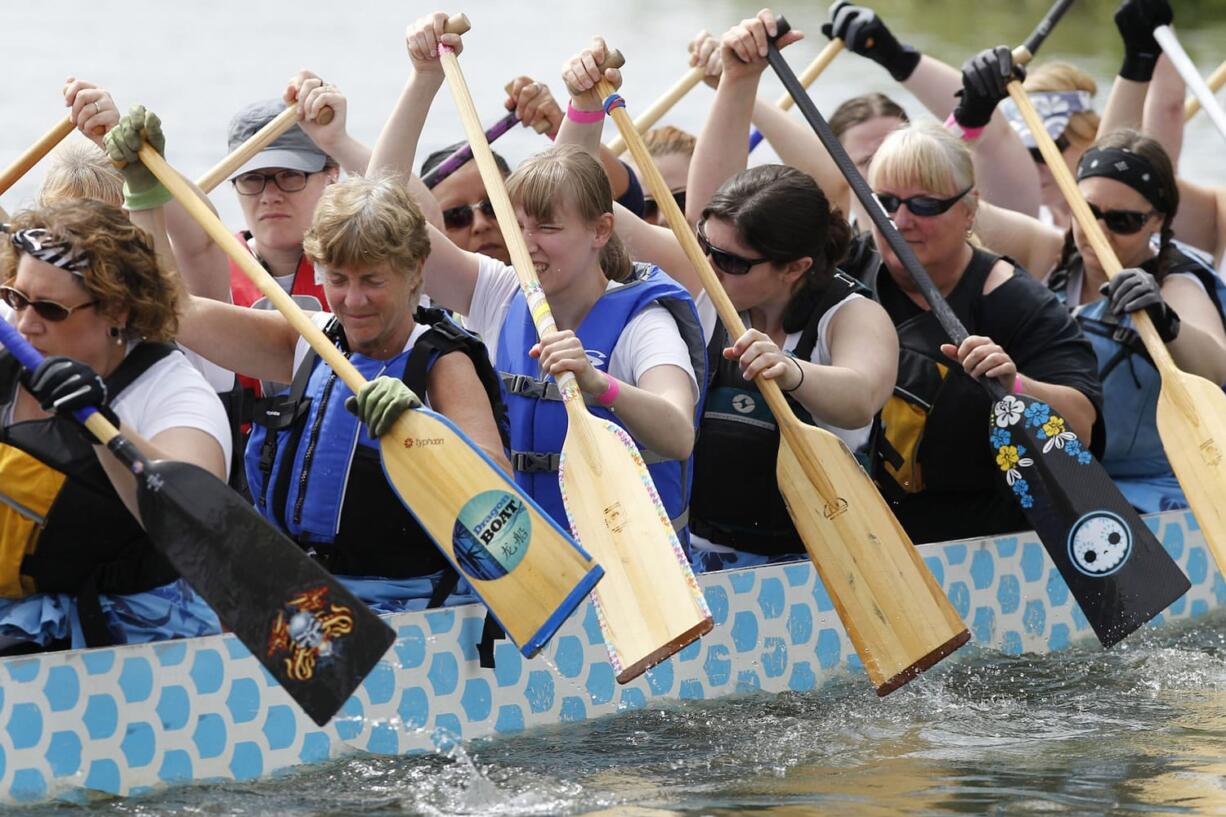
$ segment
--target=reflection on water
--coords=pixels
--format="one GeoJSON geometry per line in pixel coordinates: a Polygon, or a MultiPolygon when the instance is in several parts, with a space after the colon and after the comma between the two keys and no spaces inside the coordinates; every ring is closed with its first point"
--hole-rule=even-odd
{"type": "Polygon", "coordinates": [[[95,814],[392,815],[729,815],[749,813],[783,817],[819,815],[1097,814],[1210,814],[1226,812],[1226,651],[1222,634],[1226,612],[1179,629],[1141,634],[1107,653],[1091,645],[1058,655],[1011,658],[969,649],[884,700],[853,679],[810,694],[756,695],[631,712],[597,721],[476,743],[417,758],[357,757],[271,781],[172,790],[157,796],[96,804],[87,809],[95,814]]]}

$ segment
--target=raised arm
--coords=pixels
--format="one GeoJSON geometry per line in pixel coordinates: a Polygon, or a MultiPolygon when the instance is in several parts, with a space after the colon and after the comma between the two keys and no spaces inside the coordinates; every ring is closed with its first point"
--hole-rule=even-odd
{"type": "Polygon", "coordinates": [[[323,151],[336,160],[343,170],[352,175],[366,175],[372,151],[347,132],[347,99],[336,86],[326,82],[312,72],[304,69],[293,76],[288,83],[282,99],[288,105],[297,103],[298,123],[303,130],[323,151]],[[333,110],[333,117],[326,125],[318,121],[319,114],[326,108],[333,110]]]}
{"type": "Polygon", "coordinates": [[[1115,12],[1114,20],[1124,45],[1124,58],[1104,109],[1098,133],[1099,137],[1121,128],[1141,129],[1146,95],[1162,51],[1153,36],[1154,27],[1173,23],[1173,13],[1167,0],[1125,0],[1115,12]]]}
{"type": "Polygon", "coordinates": [[[1145,101],[1142,117],[1142,132],[1159,142],[1166,151],[1174,167],[1178,168],[1183,143],[1185,119],[1184,99],[1186,94],[1186,84],[1165,54],[1158,62],[1145,101]]]}

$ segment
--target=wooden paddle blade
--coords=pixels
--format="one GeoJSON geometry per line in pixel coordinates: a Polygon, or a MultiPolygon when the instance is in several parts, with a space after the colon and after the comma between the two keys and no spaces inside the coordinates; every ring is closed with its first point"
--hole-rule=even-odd
{"type": "Polygon", "coordinates": [[[1220,570],[1226,571],[1226,422],[1226,397],[1221,388],[1206,379],[1183,372],[1164,375],[1157,408],[1157,422],[1160,435],[1169,460],[1220,570]]]}
{"type": "Polygon", "coordinates": [[[711,630],[713,619],[640,454],[630,437],[618,425],[568,405],[569,428],[562,452],[559,473],[562,497],[572,529],[582,533],[582,542],[605,568],[605,578],[592,594],[618,683],[626,683],[711,630]]]}
{"type": "Polygon", "coordinates": [[[535,655],[603,577],[604,570],[585,552],[488,457],[466,439],[448,418],[426,409],[404,412],[390,431],[380,438],[384,472],[403,502],[452,564],[468,581],[510,637],[527,657],[535,655]]]}
{"type": "Polygon", "coordinates": [[[206,471],[193,465],[174,461],[154,461],[137,477],[139,508],[146,531],[171,563],[211,606],[226,629],[232,631],[318,725],[326,724],[394,642],[396,633],[297,546],[265,521],[246,500],[206,471]]]}
{"type": "Polygon", "coordinates": [[[970,634],[877,489],[840,439],[825,430],[796,422],[796,430],[809,455],[819,458],[838,494],[835,502],[825,502],[811,483],[791,445],[781,437],[777,465],[778,484],[790,514],[840,618],[878,694],[884,697],[968,642],[970,634]],[[861,543],[861,547],[849,547],[847,543],[861,543]]]}
{"type": "Polygon", "coordinates": [[[1124,497],[1098,461],[1092,457],[1062,419],[1046,403],[1024,395],[1007,395],[994,404],[989,440],[997,464],[1103,647],[1112,646],[1170,605],[1190,588],[1188,579],[1124,497]]]}

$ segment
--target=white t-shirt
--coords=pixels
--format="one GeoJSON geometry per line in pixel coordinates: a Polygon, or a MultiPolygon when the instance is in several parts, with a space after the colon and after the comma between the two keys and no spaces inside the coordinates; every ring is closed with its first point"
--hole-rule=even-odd
{"type": "MultiPolygon", "coordinates": [[[[686,372],[690,379],[695,399],[698,393],[698,385],[688,349],[675,320],[666,308],[658,304],[652,304],[643,309],[628,322],[612,350],[607,365],[598,352],[588,351],[593,366],[626,383],[634,386],[647,371],[660,365],[674,365],[686,372]]],[[[492,360],[496,362],[500,332],[512,301],[519,290],[518,280],[513,268],[493,258],[480,256],[479,272],[466,324],[469,329],[482,337],[492,360]]],[[[614,290],[622,285],[610,281],[607,290],[614,290]]]]}
{"type": "Polygon", "coordinates": [[[126,425],[147,440],[170,428],[191,428],[201,430],[216,440],[222,448],[228,473],[232,455],[231,429],[223,406],[215,391],[198,371],[180,354],[170,354],[152,366],[110,402],[110,406],[126,425]]]}
{"type": "MultiPolygon", "coordinates": [[[[833,306],[819,319],[817,337],[817,341],[809,358],[809,362],[820,365],[831,365],[829,334],[830,324],[837,312],[847,304],[864,297],[858,294],[853,294],[833,306]]],[[[855,451],[867,444],[871,424],[855,429],[843,429],[817,420],[816,425],[838,435],[851,451],[855,451]]],[[[709,344],[718,320],[715,307],[708,294],[704,291],[695,299],[703,329],[705,341],[709,344]]],[[[793,352],[800,341],[801,332],[788,333],[782,351],[793,352]]]]}

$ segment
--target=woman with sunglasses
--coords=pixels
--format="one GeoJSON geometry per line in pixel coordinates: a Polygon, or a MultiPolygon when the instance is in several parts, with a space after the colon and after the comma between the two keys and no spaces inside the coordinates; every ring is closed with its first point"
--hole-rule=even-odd
{"type": "MultiPolygon", "coordinates": [[[[466,325],[483,337],[507,390],[514,478],[556,521],[566,522],[558,479],[558,462],[567,427],[565,411],[553,379],[564,372],[573,373],[593,412],[623,427],[641,449],[660,498],[683,544],[686,540],[692,446],[702,394],[699,387],[704,358],[693,302],[688,293],[655,266],[632,263],[621,240],[613,233],[613,196],[607,173],[593,156],[565,143],[569,127],[578,126],[598,132],[604,113],[596,94],[574,92],[556,146],[525,161],[506,181],[544,295],[559,328],[539,339],[514,270],[493,258],[466,251],[432,228],[430,254],[424,264],[425,291],[440,305],[465,315],[466,325]]],[[[418,118],[425,116],[444,79],[438,56],[440,42],[459,52],[463,45],[461,37],[443,32],[447,14],[437,13],[417,20],[408,30],[407,44],[414,71],[378,142],[371,166],[407,172],[420,130],[418,118]]],[[[602,40],[588,53],[594,66],[605,59],[602,40]]],[[[572,59],[565,78],[570,87],[577,58],[572,59]]],[[[616,70],[608,78],[621,82],[616,70]]]]}
{"type": "Polygon", "coordinates": [[[872,473],[905,529],[917,543],[1024,530],[1029,526],[981,438],[992,402],[977,380],[991,376],[1011,390],[1025,392],[1051,405],[1090,450],[1100,452],[1103,431],[1099,408],[1100,397],[1092,350],[1059,300],[1013,262],[982,248],[972,240],[978,200],[969,148],[947,129],[929,123],[912,125],[889,135],[878,150],[869,169],[868,184],[970,335],[956,348],[949,340],[907,271],[874,226],[870,248],[880,260],[862,265],[862,276],[891,317],[900,340],[898,380],[873,432],[872,473]]]}
{"type": "Polygon", "coordinates": [[[97,408],[149,457],[187,461],[225,479],[232,446],[224,411],[214,391],[173,345],[180,294],[177,282],[160,268],[152,237],[131,223],[123,210],[96,200],[77,198],[19,214],[0,236],[0,296],[14,313],[9,321],[46,359],[33,373],[25,372],[7,352],[0,352],[0,563],[0,653],[139,642],[216,633],[220,626],[211,610],[159,555],[140,526],[132,477],[71,415],[72,410],[97,408]]]}
{"type": "Polygon", "coordinates": [[[1216,272],[1203,261],[1174,245],[1172,228],[1180,208],[1180,192],[1170,160],[1158,142],[1126,129],[1099,140],[1084,154],[1078,168],[1078,185],[1124,270],[1108,284],[1100,262],[1079,225],[1073,224],[1058,269],[1048,278],[1048,285],[1065,299],[1095,350],[1103,386],[1107,441],[1102,463],[1131,503],[1144,513],[1186,506],[1186,501],[1166,457],[1156,428],[1156,406],[1161,381],[1132,326],[1130,314],[1143,309],[1148,313],[1178,367],[1218,383],[1226,383],[1226,331],[1223,321],[1226,287],[1216,272]]]}
{"type": "MultiPolygon", "coordinates": [[[[897,338],[882,307],[859,295],[854,281],[836,274],[835,265],[848,246],[850,227],[811,177],[788,166],[768,165],[746,169],[748,133],[757,83],[766,64],[757,47],[774,21],[754,18],[730,30],[721,42],[724,69],[708,120],[697,141],[687,181],[687,203],[702,249],[749,330],[740,337],[730,337],[703,286],[670,230],[647,224],[622,210],[617,213],[617,230],[640,258],[648,258],[673,272],[695,297],[706,344],[708,392],[695,449],[693,497],[691,503],[691,559],[699,571],[806,558],[803,545],[784,504],[775,476],[779,431],[753,379],[759,375],[780,385],[797,415],[840,436],[852,450],[864,447],[872,419],[893,386],[897,354],[897,338]]],[[[799,38],[791,34],[780,42],[785,46],[799,38]]]]}

